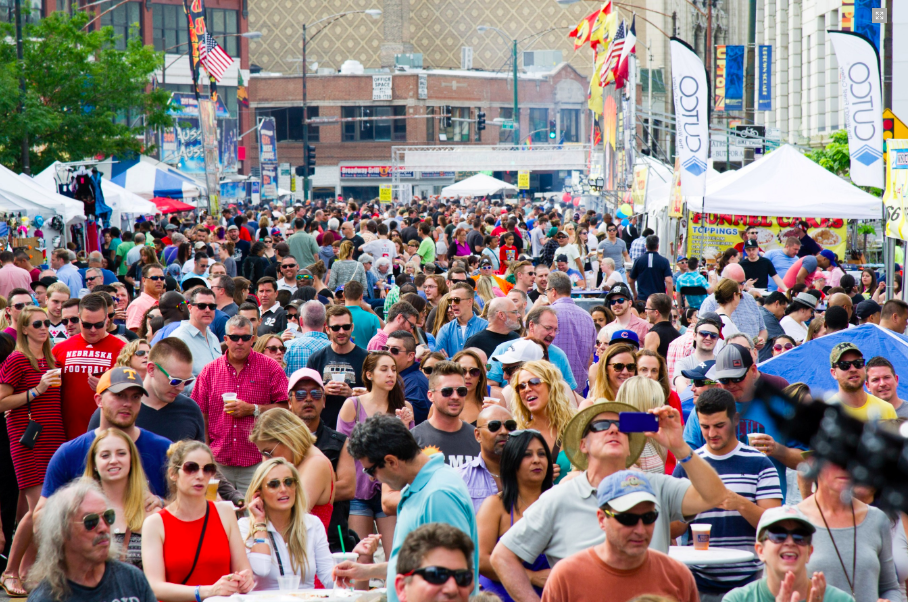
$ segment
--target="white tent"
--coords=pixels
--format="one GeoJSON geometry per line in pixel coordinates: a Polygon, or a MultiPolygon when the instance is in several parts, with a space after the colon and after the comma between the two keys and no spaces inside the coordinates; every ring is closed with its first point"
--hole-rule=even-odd
{"type": "Polygon", "coordinates": [[[785,145],[730,175],[723,175],[712,183],[708,181],[705,198],[687,198],[689,210],[693,212],[792,217],[814,217],[856,219],[879,219],[882,214],[882,201],[833,174],[803,155],[792,145],[785,145]]]}
{"type": "Polygon", "coordinates": [[[443,188],[441,194],[443,197],[476,196],[490,195],[505,191],[517,192],[517,187],[492,177],[485,174],[477,174],[452,185],[443,188]]]}
{"type": "Polygon", "coordinates": [[[55,214],[60,215],[66,224],[76,221],[84,221],[84,205],[80,202],[75,200],[45,189],[28,176],[21,176],[0,165],[0,193],[11,193],[29,202],[45,208],[43,215],[47,220],[55,214]]]}

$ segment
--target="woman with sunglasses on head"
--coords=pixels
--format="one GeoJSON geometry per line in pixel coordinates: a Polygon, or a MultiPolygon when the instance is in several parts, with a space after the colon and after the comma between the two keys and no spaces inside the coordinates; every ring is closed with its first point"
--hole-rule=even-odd
{"type": "Polygon", "coordinates": [[[797,347],[797,342],[790,335],[779,335],[772,341],[772,357],[784,354],[796,347],[797,347]]]}
{"type": "MultiPolygon", "coordinates": [[[[545,439],[539,432],[533,430],[513,431],[503,449],[500,465],[501,492],[485,499],[477,515],[477,526],[479,537],[479,559],[480,584],[484,592],[490,592],[496,595],[504,602],[513,600],[500,582],[490,560],[491,553],[498,541],[542,494],[553,486],[554,472],[551,451],[545,439]]],[[[545,555],[541,554],[531,563],[523,563],[537,594],[541,595],[550,568],[545,555]]]]}
{"type": "Polygon", "coordinates": [[[254,351],[261,353],[277,362],[282,368],[286,368],[286,364],[284,360],[284,356],[286,349],[281,337],[276,335],[266,335],[258,338],[253,346],[254,351]]]}
{"type": "Polygon", "coordinates": [[[217,470],[210,448],[199,441],[185,440],[173,444],[168,451],[167,477],[171,493],[170,503],[158,513],[149,516],[143,525],[142,552],[143,571],[159,602],[187,602],[251,591],[255,583],[232,503],[213,503],[205,498],[209,483],[217,470]]]}
{"type": "Polygon", "coordinates": [[[477,418],[483,407],[483,399],[487,392],[485,364],[477,353],[471,349],[464,349],[455,355],[452,360],[460,365],[464,370],[464,379],[468,392],[463,409],[460,415],[460,419],[475,426],[477,418]]]}
{"type": "Polygon", "coordinates": [[[36,306],[25,306],[19,314],[16,325],[16,349],[0,367],[0,412],[7,412],[6,422],[10,450],[21,502],[23,497],[29,508],[20,521],[11,545],[7,571],[0,578],[0,585],[9,595],[25,597],[19,578],[20,565],[32,538],[32,514],[38,502],[48,465],[55,451],[66,441],[61,408],[61,377],[52,353],[49,330],[50,322],[44,309],[36,306]],[[27,438],[32,447],[21,443],[31,421],[37,422],[42,428],[40,433],[27,438]]]}
{"type": "Polygon", "coordinates": [[[146,367],[150,350],[150,346],[146,340],[142,339],[137,339],[132,341],[122,348],[117,358],[115,366],[129,367],[135,369],[144,381],[146,374],[146,367]]]}
{"type": "Polygon", "coordinates": [[[556,476],[556,485],[571,469],[571,464],[561,447],[561,441],[564,430],[575,412],[570,399],[561,385],[563,378],[557,368],[550,362],[543,360],[526,362],[512,378],[511,383],[517,394],[514,405],[514,413],[519,429],[534,429],[540,432],[552,451],[552,456],[559,467],[559,472],[556,476]]]}
{"type": "Polygon", "coordinates": [[[591,381],[588,395],[586,399],[581,405],[580,410],[590,405],[596,400],[602,398],[613,402],[621,385],[627,380],[637,374],[637,367],[635,355],[637,350],[629,344],[614,344],[607,347],[604,355],[600,355],[595,381],[591,381]]]}
{"type": "Polygon", "coordinates": [[[119,560],[126,562],[142,570],[142,527],[147,514],[145,510],[145,499],[148,494],[147,480],[137,448],[131,438],[123,431],[116,429],[106,429],[98,432],[87,454],[84,476],[95,480],[100,486],[116,514],[115,522],[110,526],[114,541],[120,548],[119,560]]]}
{"type": "MultiPolygon", "coordinates": [[[[414,426],[412,405],[405,400],[401,379],[398,378],[396,361],[388,351],[374,351],[369,353],[363,363],[362,378],[368,393],[348,398],[340,410],[336,431],[349,437],[356,425],[377,414],[398,415],[410,429],[414,426]]],[[[396,517],[386,515],[381,506],[381,483],[363,472],[361,464],[357,459],[355,496],[350,505],[349,528],[362,537],[373,533],[373,524],[377,524],[385,553],[390,554],[396,517]]]]}

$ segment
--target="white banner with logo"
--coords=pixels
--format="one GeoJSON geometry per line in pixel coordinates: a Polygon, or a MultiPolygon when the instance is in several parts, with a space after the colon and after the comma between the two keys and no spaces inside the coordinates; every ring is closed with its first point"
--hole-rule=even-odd
{"type": "Polygon", "coordinates": [[[705,193],[708,151],[709,151],[708,124],[708,108],[709,98],[706,71],[701,60],[688,44],[677,38],[671,38],[672,83],[675,106],[676,130],[676,153],[681,162],[681,189],[684,196],[704,197],[705,193]]]}
{"type": "Polygon", "coordinates": [[[845,125],[848,133],[850,162],[850,177],[856,185],[884,188],[883,137],[881,84],[879,58],[873,43],[859,33],[842,31],[828,31],[837,59],[845,113],[845,125]]]}

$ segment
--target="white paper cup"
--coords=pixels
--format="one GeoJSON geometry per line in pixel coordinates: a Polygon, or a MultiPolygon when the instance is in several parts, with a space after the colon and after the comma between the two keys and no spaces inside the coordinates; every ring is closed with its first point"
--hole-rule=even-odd
{"type": "Polygon", "coordinates": [[[280,591],[295,591],[299,589],[300,577],[299,575],[286,575],[277,577],[280,591]]]}
{"type": "Polygon", "coordinates": [[[692,524],[690,525],[692,533],[693,544],[694,550],[708,550],[709,546],[711,524],[701,524],[692,524]]]}
{"type": "MultiPolygon", "coordinates": [[[[358,560],[358,554],[350,552],[346,553],[342,552],[331,553],[333,557],[335,561],[335,566],[347,560],[355,562],[358,560]]],[[[333,587],[336,589],[343,589],[336,580],[333,587]]]]}
{"type": "Polygon", "coordinates": [[[345,382],[345,374],[343,373],[336,373],[336,372],[331,374],[331,381],[334,382],[341,382],[341,383],[345,382]]]}

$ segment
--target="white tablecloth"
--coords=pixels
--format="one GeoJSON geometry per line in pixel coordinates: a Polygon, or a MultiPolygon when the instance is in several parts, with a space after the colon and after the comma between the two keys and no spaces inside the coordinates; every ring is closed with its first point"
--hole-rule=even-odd
{"type": "Polygon", "coordinates": [[[670,546],[669,551],[669,556],[674,559],[686,565],[718,565],[738,563],[755,559],[753,553],[734,549],[718,548],[712,547],[707,550],[696,550],[691,546],[670,546]]]}
{"type": "Polygon", "coordinates": [[[292,592],[288,591],[284,592],[279,590],[253,592],[246,594],[235,594],[229,597],[221,596],[209,598],[209,602],[342,602],[352,602],[361,596],[370,592],[363,591],[339,590],[340,591],[308,589],[292,592]]]}

